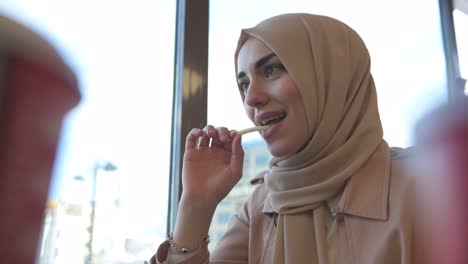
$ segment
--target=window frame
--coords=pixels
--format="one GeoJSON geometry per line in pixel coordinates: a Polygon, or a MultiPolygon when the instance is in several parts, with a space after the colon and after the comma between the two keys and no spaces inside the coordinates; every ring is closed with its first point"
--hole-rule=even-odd
{"type": "Polygon", "coordinates": [[[167,233],[171,233],[174,229],[178,206],[182,190],[181,178],[183,157],[184,153],[186,136],[191,129],[195,127],[202,128],[206,126],[207,118],[207,97],[208,63],[209,0],[200,0],[196,1],[184,0],[177,0],[176,17],[174,80],[173,105],[170,171],[170,180],[168,206],[167,233]]]}

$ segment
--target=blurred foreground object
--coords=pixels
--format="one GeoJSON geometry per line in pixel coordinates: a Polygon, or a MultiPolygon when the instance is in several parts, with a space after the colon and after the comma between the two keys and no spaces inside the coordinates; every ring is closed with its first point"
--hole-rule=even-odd
{"type": "Polygon", "coordinates": [[[76,77],[57,52],[48,42],[32,31],[8,18],[0,15],[0,259],[2,263],[36,263],[49,186],[58,142],[65,114],[79,103],[80,97],[76,77]]]}
{"type": "Polygon", "coordinates": [[[468,264],[468,140],[468,98],[466,97],[456,102],[443,106],[424,117],[416,128],[416,145],[419,152],[420,161],[418,167],[421,176],[419,184],[423,205],[420,221],[425,250],[425,254],[428,258],[426,263],[433,264],[468,264]]]}

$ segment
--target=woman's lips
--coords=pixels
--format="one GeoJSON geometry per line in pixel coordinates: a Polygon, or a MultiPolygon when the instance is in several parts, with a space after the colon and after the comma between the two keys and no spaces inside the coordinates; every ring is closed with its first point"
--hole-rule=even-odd
{"type": "Polygon", "coordinates": [[[282,123],[283,123],[283,120],[282,120],[272,123],[270,128],[262,132],[262,135],[265,140],[267,140],[273,136],[280,128],[282,123]]]}

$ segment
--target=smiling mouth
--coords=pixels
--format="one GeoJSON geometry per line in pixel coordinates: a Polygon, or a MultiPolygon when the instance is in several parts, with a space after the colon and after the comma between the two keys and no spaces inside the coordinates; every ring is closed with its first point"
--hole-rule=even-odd
{"type": "Polygon", "coordinates": [[[281,113],[279,114],[271,117],[260,122],[260,125],[269,125],[278,122],[282,120],[286,117],[286,113],[281,113]]]}

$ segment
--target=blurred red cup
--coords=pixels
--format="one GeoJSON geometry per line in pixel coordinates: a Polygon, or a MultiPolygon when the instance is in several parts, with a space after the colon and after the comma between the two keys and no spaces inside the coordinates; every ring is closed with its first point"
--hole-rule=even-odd
{"type": "Polygon", "coordinates": [[[0,213],[0,263],[37,263],[48,192],[58,144],[65,115],[79,103],[80,97],[77,80],[75,75],[54,47],[42,37],[28,28],[7,17],[0,15],[0,213]]]}
{"type": "Polygon", "coordinates": [[[419,221],[417,221],[420,241],[423,245],[426,263],[433,264],[464,264],[468,263],[468,98],[465,97],[460,101],[442,106],[422,118],[415,129],[415,140],[418,160],[417,169],[418,178],[417,183],[420,196],[418,211],[419,221]]]}

